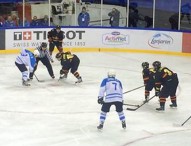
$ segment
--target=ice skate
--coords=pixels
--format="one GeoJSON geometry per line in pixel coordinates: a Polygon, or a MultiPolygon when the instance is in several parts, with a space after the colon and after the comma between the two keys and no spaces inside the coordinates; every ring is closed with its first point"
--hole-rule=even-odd
{"type": "Polygon", "coordinates": [[[74,83],[81,83],[82,82],[82,78],[80,77],[78,77],[78,80],[74,83]]]}
{"type": "Polygon", "coordinates": [[[177,108],[177,104],[173,103],[169,105],[171,108],[177,108]]]}
{"type": "Polygon", "coordinates": [[[163,106],[160,107],[155,109],[158,111],[164,111],[165,110],[163,106]]]}
{"type": "Polygon", "coordinates": [[[99,124],[100,125],[96,127],[98,128],[96,129],[101,130],[103,129],[103,124],[99,124]]]}
{"type": "Polygon", "coordinates": [[[126,129],[126,122],[124,121],[122,121],[122,128],[125,129],[126,129]]]}
{"type": "Polygon", "coordinates": [[[149,96],[147,95],[145,95],[145,101],[144,99],[143,103],[148,103],[149,99],[149,96]]]}
{"type": "Polygon", "coordinates": [[[148,98],[147,98],[142,102],[144,103],[148,103],[148,98]]]}
{"type": "Polygon", "coordinates": [[[60,78],[61,79],[66,79],[67,78],[67,74],[63,74],[65,75],[61,75],[60,78]]]}
{"type": "Polygon", "coordinates": [[[30,84],[26,81],[23,80],[22,85],[25,86],[30,86],[30,84]]]}
{"type": "Polygon", "coordinates": [[[32,81],[32,79],[28,78],[27,81],[28,82],[32,81]]]}

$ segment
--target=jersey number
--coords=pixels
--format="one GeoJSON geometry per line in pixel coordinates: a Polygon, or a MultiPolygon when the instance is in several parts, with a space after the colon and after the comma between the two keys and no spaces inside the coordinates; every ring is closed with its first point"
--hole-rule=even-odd
{"type": "Polygon", "coordinates": [[[115,91],[117,88],[117,83],[111,83],[114,85],[115,91]]]}

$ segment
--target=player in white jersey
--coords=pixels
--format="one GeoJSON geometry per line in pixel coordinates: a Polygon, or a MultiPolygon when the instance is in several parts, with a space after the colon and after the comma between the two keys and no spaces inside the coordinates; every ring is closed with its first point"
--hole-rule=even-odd
{"type": "MultiPolygon", "coordinates": [[[[30,86],[30,83],[29,85],[28,81],[29,72],[31,73],[32,73],[36,64],[36,59],[33,53],[28,50],[24,49],[22,49],[21,53],[18,55],[16,59],[15,64],[18,68],[22,74],[22,82],[23,86],[30,86]],[[28,68],[29,66],[29,71],[28,73],[28,71],[27,66],[28,68]]],[[[37,53],[36,55],[38,55],[37,53]]]]}
{"type": "Polygon", "coordinates": [[[116,109],[116,111],[118,114],[119,118],[122,123],[122,128],[126,128],[125,116],[123,112],[123,91],[122,84],[119,80],[115,78],[116,74],[114,70],[110,70],[108,73],[108,77],[104,79],[103,80],[101,84],[99,93],[98,98],[98,103],[103,105],[102,106],[100,116],[100,122],[99,126],[97,126],[98,129],[102,129],[105,121],[107,112],[109,112],[111,106],[114,105],[115,105],[116,109]]]}

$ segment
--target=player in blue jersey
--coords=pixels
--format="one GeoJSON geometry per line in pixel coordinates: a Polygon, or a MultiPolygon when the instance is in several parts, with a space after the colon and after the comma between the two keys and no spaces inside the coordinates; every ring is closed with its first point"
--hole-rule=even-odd
{"type": "Polygon", "coordinates": [[[116,109],[116,111],[118,114],[119,118],[122,123],[122,128],[126,128],[125,116],[123,112],[123,91],[122,84],[119,80],[115,78],[116,74],[114,70],[110,70],[108,73],[108,77],[104,79],[103,80],[101,84],[99,93],[98,98],[98,103],[103,105],[102,106],[100,116],[100,122],[99,126],[97,126],[98,129],[102,129],[105,121],[107,112],[109,112],[111,106],[114,105],[115,105],[116,109]]]}
{"type": "Polygon", "coordinates": [[[31,73],[32,73],[36,64],[36,60],[35,56],[36,56],[40,55],[36,51],[34,55],[31,51],[24,49],[23,48],[21,52],[16,58],[15,65],[16,65],[22,74],[22,82],[23,86],[30,86],[30,83],[29,85],[28,81],[29,72],[31,73]],[[29,71],[28,73],[28,71],[27,66],[28,68],[29,66],[29,71]]]}

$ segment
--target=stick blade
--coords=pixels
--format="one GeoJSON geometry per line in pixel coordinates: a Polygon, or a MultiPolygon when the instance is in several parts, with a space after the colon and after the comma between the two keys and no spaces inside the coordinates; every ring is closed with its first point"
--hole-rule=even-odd
{"type": "Polygon", "coordinates": [[[126,108],[126,110],[133,111],[137,110],[137,108],[134,109],[130,108],[126,108]]]}
{"type": "Polygon", "coordinates": [[[182,127],[184,125],[177,123],[173,123],[173,126],[176,127],[182,127]]]}
{"type": "Polygon", "coordinates": [[[128,106],[139,107],[140,105],[128,104],[124,104],[122,105],[128,106]]]}

